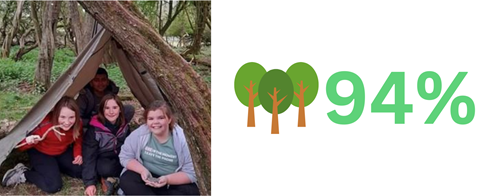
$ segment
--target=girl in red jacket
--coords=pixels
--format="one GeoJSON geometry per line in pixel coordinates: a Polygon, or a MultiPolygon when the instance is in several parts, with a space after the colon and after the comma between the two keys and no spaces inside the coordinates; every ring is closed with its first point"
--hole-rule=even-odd
{"type": "Polygon", "coordinates": [[[79,115],[79,110],[74,99],[67,97],[63,97],[55,106],[52,112],[48,114],[31,134],[18,144],[19,150],[23,151],[27,150],[32,168],[29,169],[21,163],[6,172],[2,180],[2,185],[6,186],[10,186],[28,181],[34,184],[47,193],[54,193],[60,191],[62,187],[61,173],[64,173],[72,177],[81,178],[82,166],[82,124],[79,115]]]}

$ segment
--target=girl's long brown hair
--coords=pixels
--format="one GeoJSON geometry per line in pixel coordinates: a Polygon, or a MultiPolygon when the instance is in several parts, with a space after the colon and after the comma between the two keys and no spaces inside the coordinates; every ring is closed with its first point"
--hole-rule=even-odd
{"type": "Polygon", "coordinates": [[[122,103],[117,95],[111,93],[106,95],[102,98],[102,99],[99,106],[97,118],[100,123],[104,124],[106,119],[104,114],[105,106],[108,100],[115,100],[120,110],[120,112],[116,122],[117,125],[122,126],[125,122],[124,112],[124,108],[122,103]]]}
{"type": "MultiPolygon", "coordinates": [[[[73,131],[73,139],[76,140],[79,136],[81,125],[80,115],[79,108],[76,102],[73,98],[67,96],[63,96],[57,103],[54,108],[53,111],[51,119],[51,123],[54,125],[58,125],[59,124],[58,119],[60,115],[62,107],[66,107],[75,112],[75,122],[72,127],[73,131]]],[[[58,135],[55,136],[59,137],[58,135]]]]}

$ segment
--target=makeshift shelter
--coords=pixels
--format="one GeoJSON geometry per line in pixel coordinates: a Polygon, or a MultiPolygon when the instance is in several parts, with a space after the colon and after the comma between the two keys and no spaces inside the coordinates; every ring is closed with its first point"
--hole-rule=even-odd
{"type": "Polygon", "coordinates": [[[85,49],[80,53],[70,67],[58,79],[34,106],[19,122],[6,137],[0,140],[0,164],[5,160],[15,146],[19,142],[31,131],[36,127],[51,110],[59,99],[64,96],[68,96],[75,97],[84,86],[92,80],[99,66],[102,62],[107,48],[111,48],[112,55],[116,60],[129,87],[134,96],[138,99],[141,105],[147,105],[155,100],[165,100],[164,95],[155,81],[146,70],[123,50],[110,33],[99,25],[95,25],[93,38],[87,45],[85,49]]]}

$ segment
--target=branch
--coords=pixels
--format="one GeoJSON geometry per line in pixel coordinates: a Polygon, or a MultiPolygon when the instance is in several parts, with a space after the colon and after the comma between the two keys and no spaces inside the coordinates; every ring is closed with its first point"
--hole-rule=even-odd
{"type": "Polygon", "coordinates": [[[298,97],[301,95],[297,94],[294,90],[294,94],[298,97]]]}
{"type": "Polygon", "coordinates": [[[258,92],[254,94],[254,99],[258,94],[258,92]]]}
{"type": "Polygon", "coordinates": [[[275,97],[268,92],[268,93],[273,100],[275,100],[275,97]]]}
{"type": "Polygon", "coordinates": [[[302,88],[303,86],[303,82],[302,79],[300,85],[298,82],[297,85],[302,88]]]}
{"type": "Polygon", "coordinates": [[[303,91],[305,92],[306,90],[309,86],[305,87],[303,91]]]}
{"type": "Polygon", "coordinates": [[[249,89],[250,88],[247,88],[244,84],[244,86],[248,92],[250,92],[249,89]]]}
{"type": "Polygon", "coordinates": [[[256,83],[252,83],[252,79],[250,82],[250,87],[251,89],[254,85],[255,86],[256,83]]]}
{"type": "Polygon", "coordinates": [[[276,105],[278,106],[287,96],[283,97],[280,101],[278,101],[276,105]]]}

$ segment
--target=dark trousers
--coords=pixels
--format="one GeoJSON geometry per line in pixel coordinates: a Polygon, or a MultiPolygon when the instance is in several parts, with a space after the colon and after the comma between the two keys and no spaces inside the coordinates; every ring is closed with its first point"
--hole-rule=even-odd
{"type": "Polygon", "coordinates": [[[110,155],[108,155],[102,154],[102,156],[98,156],[97,161],[96,168],[97,166],[97,172],[98,176],[105,178],[110,177],[119,177],[120,174],[123,169],[119,161],[119,157],[114,152],[110,152],[110,155]]]}
{"type": "Polygon", "coordinates": [[[24,173],[27,181],[33,183],[39,188],[48,193],[55,193],[59,191],[62,187],[62,182],[61,173],[66,174],[74,178],[81,178],[82,168],[80,165],[75,165],[71,163],[74,159],[73,154],[73,148],[69,147],[65,152],[60,155],[55,156],[47,155],[33,148],[27,151],[29,156],[30,162],[32,168],[24,173]]]}
{"type": "MultiPolygon", "coordinates": [[[[133,171],[128,170],[123,173],[120,179],[120,186],[123,191],[125,195],[200,195],[198,187],[195,183],[186,184],[182,185],[169,185],[171,186],[166,185],[160,188],[156,188],[146,185],[139,174],[133,171]]],[[[155,177],[159,176],[153,175],[155,177]]]]}

